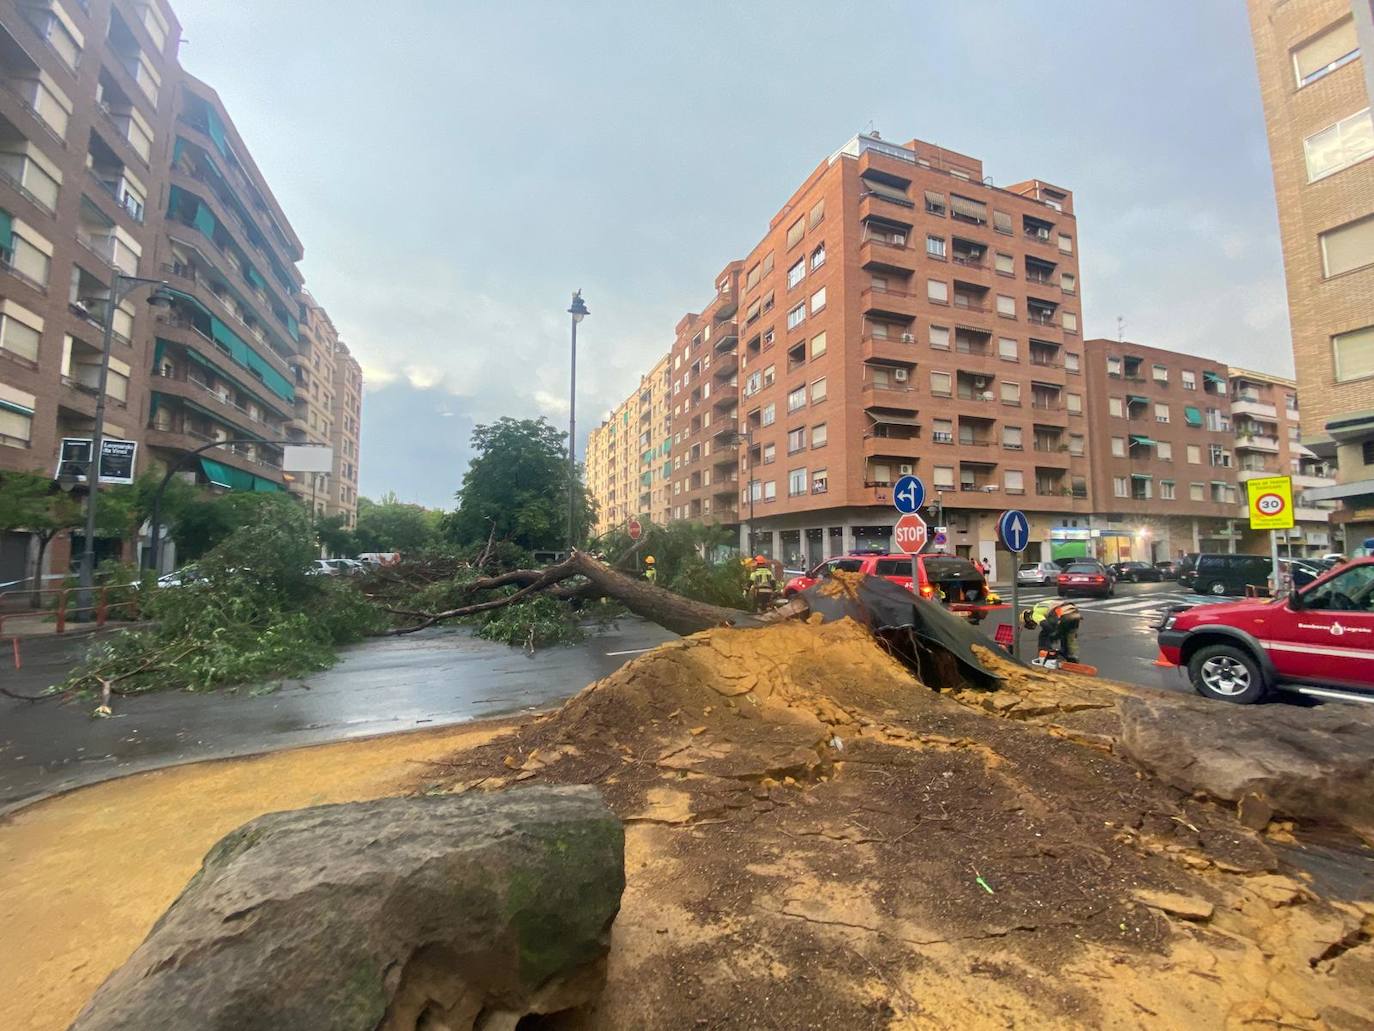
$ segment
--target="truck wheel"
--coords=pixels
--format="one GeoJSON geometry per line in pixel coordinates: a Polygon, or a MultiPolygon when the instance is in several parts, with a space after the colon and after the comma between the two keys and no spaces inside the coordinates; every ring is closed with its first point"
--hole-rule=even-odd
{"type": "Polygon", "coordinates": [[[1199,649],[1190,659],[1188,665],[1191,681],[1197,693],[1207,698],[1241,704],[1250,704],[1260,701],[1266,692],[1264,678],[1257,662],[1247,651],[1229,644],[1213,644],[1199,649]]]}
{"type": "Polygon", "coordinates": [[[1208,591],[1215,596],[1223,596],[1227,594],[1227,589],[1225,583],[1221,581],[1216,581],[1209,586],[1208,591]]]}

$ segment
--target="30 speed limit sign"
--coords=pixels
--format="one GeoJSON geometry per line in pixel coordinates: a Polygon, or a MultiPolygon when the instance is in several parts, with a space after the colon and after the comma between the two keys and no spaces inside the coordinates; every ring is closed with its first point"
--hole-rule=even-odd
{"type": "Polygon", "coordinates": [[[1258,530],[1288,529],[1294,527],[1294,519],[1291,480],[1287,475],[1254,479],[1247,482],[1248,505],[1251,529],[1258,530]]]}

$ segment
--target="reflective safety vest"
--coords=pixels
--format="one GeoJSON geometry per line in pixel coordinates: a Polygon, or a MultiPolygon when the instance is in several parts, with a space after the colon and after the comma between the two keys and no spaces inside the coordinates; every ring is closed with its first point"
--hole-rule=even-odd
{"type": "Polygon", "coordinates": [[[1070,621],[1081,621],[1081,615],[1079,609],[1071,601],[1045,600],[1040,602],[1031,611],[1031,621],[1038,625],[1052,614],[1061,622],[1070,621]]]}
{"type": "Polygon", "coordinates": [[[753,586],[758,587],[771,587],[775,586],[776,581],[770,568],[763,566],[754,569],[750,574],[750,581],[753,586]]]}
{"type": "Polygon", "coordinates": [[[650,566],[645,569],[644,576],[645,579],[651,582],[656,582],[656,566],[650,566]]]}

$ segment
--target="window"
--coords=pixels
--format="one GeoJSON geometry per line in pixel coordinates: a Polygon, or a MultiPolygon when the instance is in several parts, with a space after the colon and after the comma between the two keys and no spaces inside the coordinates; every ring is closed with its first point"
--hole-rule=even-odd
{"type": "Polygon", "coordinates": [[[827,349],[827,340],[825,332],[821,332],[811,339],[811,358],[813,360],[825,354],[827,349]]]}
{"type": "Polygon", "coordinates": [[[762,448],[762,465],[772,464],[775,460],[776,454],[776,445],[769,443],[762,448]]]}
{"type": "Polygon", "coordinates": [[[1118,357],[1109,356],[1106,360],[1107,374],[1111,376],[1119,377],[1122,372],[1122,360],[1118,357]]]}
{"type": "Polygon", "coordinates": [[[774,267],[774,256],[772,252],[769,252],[764,258],[762,264],[762,274],[767,275],[773,271],[774,267]]]}
{"type": "Polygon", "coordinates": [[[811,399],[812,403],[816,403],[825,400],[827,393],[827,381],[825,377],[821,377],[813,382],[811,388],[811,399]]]}
{"type": "Polygon", "coordinates": [[[788,431],[787,444],[789,454],[795,453],[805,448],[805,426],[788,431]]]}
{"type": "Polygon", "coordinates": [[[946,200],[943,194],[938,193],[931,191],[925,191],[925,209],[927,213],[943,217],[946,215],[946,200]]]}
{"type": "Polygon", "coordinates": [[[813,494],[819,494],[826,493],[828,489],[828,474],[826,469],[816,469],[812,475],[812,485],[811,489],[813,494]]]}
{"type": "Polygon", "coordinates": [[[946,242],[944,238],[935,236],[927,236],[926,245],[926,251],[929,256],[935,257],[943,260],[946,256],[946,242]]]}
{"type": "Polygon", "coordinates": [[[1069,414],[1082,414],[1082,395],[1075,393],[1066,393],[1066,408],[1069,414]]]}
{"type": "Polygon", "coordinates": [[[802,323],[806,316],[806,307],[805,302],[801,302],[787,312],[787,326],[789,330],[794,328],[802,323]]]}
{"type": "Polygon", "coordinates": [[[788,228],[786,246],[790,248],[800,242],[804,234],[805,230],[804,219],[799,218],[788,228]]]}
{"type": "Polygon", "coordinates": [[[1015,265],[1013,256],[1008,254],[997,252],[995,255],[995,269],[998,273],[1010,275],[1014,274],[1015,265]]]}
{"type": "Polygon", "coordinates": [[[1374,375],[1374,325],[1332,336],[1336,381],[1342,382],[1374,375]]]}
{"type": "Polygon", "coordinates": [[[948,397],[952,395],[952,379],[950,373],[933,371],[930,375],[930,390],[932,395],[948,397]]]}
{"type": "Polygon", "coordinates": [[[1161,461],[1172,461],[1172,446],[1170,442],[1164,441],[1157,441],[1155,446],[1157,459],[1161,461]]]}
{"type": "Polygon", "coordinates": [[[50,275],[52,247],[50,242],[17,218],[12,221],[11,245],[9,255],[0,254],[5,264],[24,278],[45,288],[48,284],[50,275]]]}
{"type": "Polygon", "coordinates": [[[950,194],[950,202],[952,217],[959,220],[983,226],[987,221],[987,208],[984,203],[956,194],[950,194]]]}
{"type": "Polygon", "coordinates": [[[1175,482],[1171,480],[1161,480],[1159,497],[1163,500],[1175,500],[1175,482]]]}
{"type": "Polygon", "coordinates": [[[799,284],[806,274],[806,258],[800,258],[788,269],[787,276],[787,288],[792,288],[799,284]]]}
{"type": "Polygon", "coordinates": [[[806,388],[804,384],[787,393],[787,409],[789,413],[797,410],[806,404],[806,388]]]}
{"type": "Polygon", "coordinates": [[[1020,405],[1020,387],[1019,383],[1004,381],[1001,382],[1001,399],[1004,404],[1015,405],[1020,405]]]}
{"type": "Polygon", "coordinates": [[[810,267],[813,272],[825,263],[826,255],[825,245],[823,241],[812,252],[810,260],[810,267]]]}
{"type": "Polygon", "coordinates": [[[949,339],[949,328],[941,326],[931,325],[929,328],[929,342],[932,347],[940,349],[948,350],[950,346],[949,339]]]}
{"type": "Polygon", "coordinates": [[[1066,311],[1062,313],[1063,325],[1064,332],[1077,332],[1078,328],[1078,318],[1077,313],[1066,311]]]}
{"type": "Polygon", "coordinates": [[[22,142],[8,144],[4,153],[0,153],[0,168],[50,211],[55,211],[62,178],[60,170],[32,143],[22,142]]]}
{"type": "Polygon", "coordinates": [[[761,426],[767,426],[772,425],[776,419],[776,405],[773,401],[763,407],[761,414],[761,426]]]}
{"type": "Polygon", "coordinates": [[[1023,450],[1023,432],[1021,426],[1004,426],[1002,434],[1002,443],[1004,447],[1013,450],[1023,450]]]}
{"type": "Polygon", "coordinates": [[[10,355],[15,355],[29,362],[36,363],[38,359],[39,347],[44,321],[41,317],[23,308],[11,301],[0,301],[0,349],[10,355]]]}
{"type": "Polygon", "coordinates": [[[1294,49],[1292,55],[1297,86],[1301,88],[1323,77],[1355,59],[1360,54],[1353,18],[1346,18],[1294,49]]]}
{"type": "Polygon", "coordinates": [[[1009,492],[1016,493],[1024,493],[1024,473],[1019,470],[1004,470],[1004,489],[1009,492]]]}
{"type": "Polygon", "coordinates": [[[1162,403],[1155,403],[1154,408],[1155,418],[1158,423],[1169,423],[1170,419],[1170,414],[1169,405],[1162,403]]]}
{"type": "Polygon", "coordinates": [[[1126,457],[1125,438],[1115,436],[1111,438],[1111,452],[1114,457],[1126,457]]]}
{"type": "Polygon", "coordinates": [[[1230,467],[1232,463],[1231,454],[1221,445],[1212,443],[1209,447],[1209,463],[1214,467],[1230,467]]]}
{"type": "Polygon", "coordinates": [[[1196,373],[1185,370],[1180,373],[1181,384],[1184,390],[1196,390],[1196,373]]]}
{"type": "Polygon", "coordinates": [[[73,110],[73,103],[48,75],[40,70],[37,78],[20,83],[19,88],[23,90],[23,95],[39,118],[60,137],[65,138],[70,116],[73,110]]]}
{"type": "Polygon", "coordinates": [[[1113,477],[1113,491],[1115,496],[1119,498],[1124,498],[1128,496],[1128,484],[1127,477],[1113,477]]]}
{"type": "Polygon", "coordinates": [[[1080,371],[1080,357],[1078,353],[1069,352],[1065,352],[1065,368],[1067,372],[1076,373],[1080,371]]]}
{"type": "Polygon", "coordinates": [[[1365,108],[1308,137],[1303,143],[1309,181],[1314,181],[1339,171],[1374,154],[1374,125],[1370,108],[1365,108]]]}
{"type": "Polygon", "coordinates": [[[1154,381],[1165,384],[1169,383],[1169,375],[1167,367],[1161,364],[1152,364],[1152,374],[1154,381]]]}
{"type": "Polygon", "coordinates": [[[955,482],[953,466],[934,466],[932,470],[932,481],[935,487],[945,489],[953,489],[955,482]]]}
{"type": "Polygon", "coordinates": [[[1199,483],[1191,483],[1189,491],[1190,500],[1199,502],[1204,501],[1206,497],[1205,488],[1205,484],[1199,483]]]}
{"type": "Polygon", "coordinates": [[[827,443],[828,435],[828,428],[826,423],[821,423],[813,426],[811,430],[811,446],[813,449],[821,447],[827,443]]]}
{"type": "Polygon", "coordinates": [[[953,423],[951,419],[943,418],[937,418],[932,421],[932,442],[937,443],[948,444],[953,442],[953,423]]]}
{"type": "Polygon", "coordinates": [[[1118,418],[1124,417],[1123,403],[1121,398],[1111,397],[1108,406],[1110,416],[1118,418]]]}
{"type": "Polygon", "coordinates": [[[789,496],[796,496],[807,493],[808,482],[807,477],[807,471],[804,467],[800,469],[789,470],[788,483],[789,496]]]}
{"type": "Polygon", "coordinates": [[[993,210],[993,220],[994,228],[997,232],[1009,235],[1013,234],[1013,224],[1011,215],[1005,212],[993,210]]]}
{"type": "Polygon", "coordinates": [[[750,324],[757,320],[760,316],[761,300],[757,299],[750,304],[747,310],[746,319],[746,325],[750,324]]]}
{"type": "Polygon", "coordinates": [[[1058,248],[1062,253],[1073,254],[1073,238],[1069,235],[1060,233],[1058,237],[1058,248]]]}
{"type": "Polygon", "coordinates": [[[1076,275],[1069,273],[1061,273],[1061,288],[1063,293],[1072,295],[1076,293],[1076,275]]]}
{"type": "MultiPolygon", "coordinates": [[[[31,395],[24,395],[16,400],[0,399],[0,443],[6,446],[27,447],[31,440],[34,400],[31,395]]],[[[19,395],[19,391],[8,391],[5,393],[19,395]]]]}
{"type": "Polygon", "coordinates": [[[821,287],[812,294],[810,301],[810,310],[813,315],[824,308],[826,303],[826,287],[821,287]]]}
{"type": "Polygon", "coordinates": [[[1084,454],[1085,442],[1085,437],[1081,434],[1070,434],[1068,446],[1070,454],[1076,456],[1081,456],[1084,454]]]}
{"type": "Polygon", "coordinates": [[[868,482],[881,485],[888,485],[892,482],[891,477],[891,470],[889,464],[876,462],[869,466],[868,476],[869,478],[868,482]]]}
{"type": "Polygon", "coordinates": [[[755,264],[748,272],[746,280],[746,289],[751,290],[759,284],[761,277],[761,270],[759,265],[755,264]]]}
{"type": "Polygon", "coordinates": [[[998,344],[999,356],[1003,359],[1014,361],[1019,360],[1017,340],[1010,338],[999,338],[998,344]]]}
{"type": "Polygon", "coordinates": [[[776,481],[766,481],[763,486],[763,497],[764,501],[771,501],[776,499],[776,481]]]}
{"type": "MultiPolygon", "coordinates": [[[[823,197],[815,203],[809,214],[809,224],[810,228],[815,228],[823,221],[825,213],[825,201],[823,197]]],[[[823,259],[823,246],[822,249],[822,261],[823,259]]]]}
{"type": "Polygon", "coordinates": [[[1186,445],[1186,459],[1189,464],[1201,464],[1201,455],[1200,446],[1196,445],[1186,445]]]}
{"type": "Polygon", "coordinates": [[[998,314],[1002,316],[1011,317],[1015,317],[1016,313],[1016,306],[1014,298],[1006,295],[998,295],[996,299],[996,305],[998,314]]]}
{"type": "Polygon", "coordinates": [[[928,298],[935,303],[948,303],[948,287],[946,283],[941,281],[931,279],[927,281],[927,288],[928,298]]]}
{"type": "Polygon", "coordinates": [[[1367,466],[1374,465],[1374,440],[1365,440],[1362,444],[1362,463],[1367,466]]]}

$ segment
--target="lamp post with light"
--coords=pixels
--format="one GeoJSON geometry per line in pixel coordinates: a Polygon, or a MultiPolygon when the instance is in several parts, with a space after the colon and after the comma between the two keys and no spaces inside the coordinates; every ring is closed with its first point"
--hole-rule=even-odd
{"type": "Polygon", "coordinates": [[[575,455],[575,396],[576,386],[577,334],[578,324],[590,314],[579,289],[573,293],[571,306],[567,310],[571,317],[571,352],[569,438],[568,445],[569,477],[569,501],[567,542],[569,556],[574,549],[577,502],[577,481],[575,455]]]}
{"type": "Polygon", "coordinates": [[[115,273],[110,288],[103,331],[102,354],[97,380],[93,430],[86,471],[87,494],[85,532],[79,576],[79,610],[85,615],[89,615],[95,564],[95,540],[101,457],[104,441],[104,420],[109,369],[113,340],[113,316],[124,297],[144,286],[156,287],[147,304],[152,307],[168,307],[173,299],[164,281],[115,273]]]}

